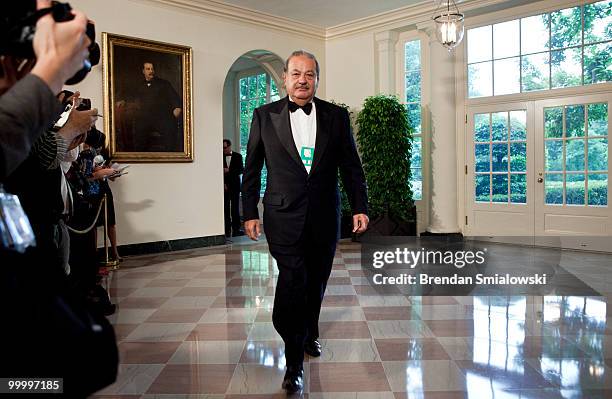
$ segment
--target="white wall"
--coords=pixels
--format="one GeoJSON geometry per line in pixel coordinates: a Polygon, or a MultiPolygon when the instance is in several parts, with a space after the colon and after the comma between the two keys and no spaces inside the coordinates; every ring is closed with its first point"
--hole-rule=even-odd
{"type": "MultiPolygon", "coordinates": [[[[222,169],[221,159],[223,131],[222,100],[223,87],[227,72],[237,58],[250,50],[266,49],[284,58],[294,49],[305,48],[316,54],[323,68],[325,64],[325,42],[321,40],[248,25],[212,16],[203,15],[136,0],[112,0],[98,1],[72,0],[72,6],[83,11],[95,22],[99,41],[100,31],[189,46],[193,47],[193,113],[194,163],[132,164],[128,174],[112,184],[115,200],[119,245],[224,234],[223,216],[222,169]]],[[[103,102],[102,69],[100,64],[77,88],[101,110],[103,102]]],[[[324,96],[326,79],[322,79],[318,94],[324,96]]],[[[101,120],[97,128],[104,126],[101,120]]]]}
{"type": "Polygon", "coordinates": [[[327,99],[347,104],[352,108],[360,109],[365,98],[376,94],[376,81],[377,77],[375,69],[377,62],[374,35],[372,31],[362,34],[348,37],[329,40],[326,46],[326,67],[323,74],[327,82],[325,86],[327,99]]]}

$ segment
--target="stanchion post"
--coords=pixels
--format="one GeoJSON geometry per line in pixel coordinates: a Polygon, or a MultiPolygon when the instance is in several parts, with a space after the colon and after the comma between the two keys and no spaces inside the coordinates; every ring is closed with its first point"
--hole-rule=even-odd
{"type": "Polygon", "coordinates": [[[105,193],[103,197],[104,205],[104,235],[103,233],[105,252],[105,262],[108,266],[109,262],[108,246],[107,237],[107,214],[108,216],[107,209],[107,196],[105,193]]]}
{"type": "Polygon", "coordinates": [[[103,228],[104,238],[105,256],[105,260],[103,263],[106,267],[110,267],[112,271],[113,270],[117,270],[119,268],[119,264],[118,260],[109,260],[109,252],[107,235],[108,227],[108,213],[107,198],[107,194],[104,194],[103,198],[104,204],[104,223],[103,228]]]}

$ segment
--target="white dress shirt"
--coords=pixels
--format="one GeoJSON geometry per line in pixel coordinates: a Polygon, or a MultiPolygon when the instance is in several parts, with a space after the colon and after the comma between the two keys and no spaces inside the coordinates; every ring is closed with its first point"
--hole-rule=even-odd
{"type": "Polygon", "coordinates": [[[308,115],[301,109],[299,109],[294,112],[290,112],[290,121],[293,138],[296,146],[297,151],[308,173],[310,173],[311,168],[314,157],[314,151],[316,139],[317,122],[316,121],[316,107],[314,102],[312,102],[312,109],[310,115],[308,115]]]}

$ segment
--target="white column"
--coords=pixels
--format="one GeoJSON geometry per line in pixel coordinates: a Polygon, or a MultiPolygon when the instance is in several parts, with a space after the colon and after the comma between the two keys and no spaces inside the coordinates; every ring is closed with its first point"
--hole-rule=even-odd
{"type": "Polygon", "coordinates": [[[378,93],[387,94],[392,94],[396,93],[396,45],[398,41],[399,35],[397,32],[391,31],[387,31],[383,32],[375,33],[375,39],[377,43],[378,53],[378,93]]]}
{"type": "Polygon", "coordinates": [[[430,116],[431,158],[430,208],[429,223],[427,231],[433,233],[456,233],[460,231],[457,222],[458,213],[457,206],[457,173],[456,154],[457,150],[456,135],[456,125],[454,53],[451,53],[436,40],[432,24],[428,24],[424,27],[418,27],[426,32],[429,37],[429,64],[430,100],[427,111],[427,104],[423,104],[426,108],[425,117],[430,116]]]}

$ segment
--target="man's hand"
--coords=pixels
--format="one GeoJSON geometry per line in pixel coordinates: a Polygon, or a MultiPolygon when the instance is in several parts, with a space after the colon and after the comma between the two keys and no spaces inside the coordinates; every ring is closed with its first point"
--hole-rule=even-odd
{"type": "Polygon", "coordinates": [[[352,232],[355,233],[360,234],[366,231],[368,226],[369,220],[368,216],[365,214],[356,214],[354,215],[353,216],[353,228],[352,232]]]}
{"type": "Polygon", "coordinates": [[[97,119],[97,109],[93,109],[85,111],[79,111],[73,108],[68,119],[62,128],[58,132],[65,138],[67,142],[72,143],[75,138],[86,133],[94,126],[97,119]]]}
{"type": "Polygon", "coordinates": [[[258,241],[259,236],[261,235],[260,224],[258,219],[251,219],[253,220],[248,220],[244,222],[244,226],[246,235],[251,239],[255,241],[258,241]]]}
{"type": "Polygon", "coordinates": [[[178,119],[180,116],[182,111],[181,108],[175,108],[173,111],[173,113],[174,117],[178,119]]]}
{"type": "MultiPolygon", "coordinates": [[[[87,17],[82,12],[72,9],[74,19],[60,23],[56,23],[51,14],[47,14],[38,20],[33,41],[33,47],[37,60],[32,72],[48,84],[53,93],[57,94],[62,89],[64,82],[82,68],[89,54],[88,47],[91,41],[86,34],[87,17]]],[[[50,7],[52,1],[46,0],[37,0],[37,9],[50,7]]]]}

